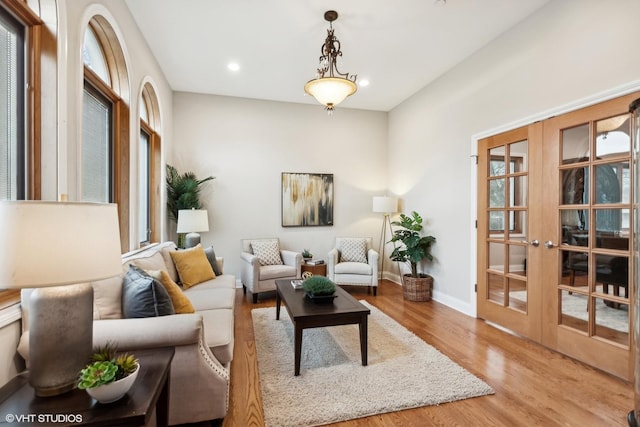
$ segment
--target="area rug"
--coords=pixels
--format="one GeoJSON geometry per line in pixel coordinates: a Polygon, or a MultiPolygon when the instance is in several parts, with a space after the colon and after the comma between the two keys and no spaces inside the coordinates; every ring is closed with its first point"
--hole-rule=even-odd
{"type": "Polygon", "coordinates": [[[252,315],[266,427],[313,426],[417,407],[440,404],[495,393],[491,387],[470,373],[373,306],[362,301],[370,310],[368,336],[368,366],[361,366],[358,325],[351,325],[303,330],[303,338],[300,376],[294,376],[294,359],[293,326],[285,309],[281,310],[281,320],[275,320],[275,307],[252,309],[252,315]]]}

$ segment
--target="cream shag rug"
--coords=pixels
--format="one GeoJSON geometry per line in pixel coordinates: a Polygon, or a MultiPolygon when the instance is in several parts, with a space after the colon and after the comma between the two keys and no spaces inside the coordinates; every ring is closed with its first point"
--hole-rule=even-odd
{"type": "Polygon", "coordinates": [[[361,366],[358,325],[350,325],[303,330],[303,338],[300,376],[294,377],[294,359],[293,326],[283,306],[280,321],[275,319],[275,307],[254,309],[252,314],[266,426],[273,427],[319,425],[405,409],[438,404],[495,393],[492,388],[370,304],[360,301],[370,309],[368,336],[368,366],[361,366]]]}

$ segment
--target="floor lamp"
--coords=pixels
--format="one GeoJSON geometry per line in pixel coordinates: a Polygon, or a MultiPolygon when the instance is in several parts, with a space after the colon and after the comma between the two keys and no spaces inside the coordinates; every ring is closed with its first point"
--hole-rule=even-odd
{"type": "Polygon", "coordinates": [[[381,264],[379,276],[380,280],[382,277],[385,257],[386,235],[387,225],[392,234],[390,214],[397,212],[398,203],[398,199],[394,197],[382,196],[375,196],[373,199],[373,212],[378,213],[382,213],[384,214],[381,228],[380,237],[379,249],[381,253],[381,264]]]}

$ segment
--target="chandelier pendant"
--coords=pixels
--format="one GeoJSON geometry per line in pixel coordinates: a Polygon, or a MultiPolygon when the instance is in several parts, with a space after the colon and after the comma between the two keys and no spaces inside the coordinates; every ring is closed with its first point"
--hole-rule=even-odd
{"type": "Polygon", "coordinates": [[[356,83],[357,75],[351,75],[348,73],[341,73],[337,67],[337,58],[342,56],[341,45],[339,40],[335,37],[332,22],[338,18],[338,12],[330,10],[324,13],[324,17],[330,26],[327,30],[327,36],[321,48],[321,54],[317,71],[316,78],[311,80],[306,83],[304,88],[305,92],[311,95],[331,113],[337,105],[349,96],[356,92],[357,88],[356,83]]]}

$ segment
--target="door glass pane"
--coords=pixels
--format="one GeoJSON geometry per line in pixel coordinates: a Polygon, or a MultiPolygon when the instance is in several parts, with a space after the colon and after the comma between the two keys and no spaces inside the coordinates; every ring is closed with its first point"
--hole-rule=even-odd
{"type": "Polygon", "coordinates": [[[509,259],[507,264],[509,268],[510,273],[526,276],[525,267],[526,262],[527,250],[528,246],[522,245],[508,245],[508,253],[509,259]]]}
{"type": "Polygon", "coordinates": [[[586,290],[588,286],[589,266],[589,259],[587,253],[574,251],[564,251],[560,251],[562,269],[561,282],[562,284],[576,288],[581,288],[586,290]]]}
{"type": "Polygon", "coordinates": [[[138,208],[139,212],[138,225],[138,239],[139,243],[149,242],[150,218],[150,178],[149,174],[150,164],[150,157],[149,136],[146,132],[142,131],[140,133],[139,158],[139,204],[138,208]]]}
{"type": "Polygon", "coordinates": [[[596,156],[599,158],[605,158],[608,156],[621,155],[625,155],[629,153],[631,147],[630,134],[630,125],[629,114],[612,117],[607,119],[600,120],[596,122],[596,156]]]}
{"type": "Polygon", "coordinates": [[[510,164],[510,171],[513,173],[525,172],[528,168],[527,163],[527,156],[528,142],[526,140],[510,144],[509,143],[510,164]]]}
{"type": "Polygon", "coordinates": [[[492,270],[503,272],[505,271],[505,245],[501,243],[497,243],[491,242],[488,249],[489,259],[489,268],[492,270]]]}
{"type": "Polygon", "coordinates": [[[588,231],[586,219],[587,217],[587,210],[579,209],[564,209],[560,211],[560,221],[562,228],[562,243],[577,246],[587,246],[588,231]]]}
{"type": "Polygon", "coordinates": [[[562,164],[569,164],[588,160],[590,151],[589,146],[589,125],[587,124],[586,124],[572,128],[561,130],[562,160],[562,164]]]}
{"type": "Polygon", "coordinates": [[[589,314],[588,307],[588,297],[585,295],[567,291],[568,290],[560,290],[561,296],[559,303],[561,316],[559,323],[568,327],[587,333],[588,331],[588,318],[589,314]]]}
{"type": "Polygon", "coordinates": [[[588,182],[588,167],[582,167],[576,168],[562,170],[562,204],[566,205],[579,204],[587,204],[589,199],[588,182]]]}
{"type": "Polygon", "coordinates": [[[505,229],[505,211],[489,211],[489,229],[491,234],[503,233],[505,229]]]}
{"type": "Polygon", "coordinates": [[[509,206],[513,207],[526,206],[527,204],[527,176],[518,176],[516,177],[510,177],[510,187],[509,206]]]}
{"type": "Polygon", "coordinates": [[[506,175],[505,163],[506,161],[505,156],[505,152],[504,147],[500,146],[489,150],[489,167],[488,176],[499,176],[506,175]]]}
{"type": "Polygon", "coordinates": [[[505,191],[506,191],[504,178],[500,178],[498,179],[493,179],[488,182],[489,188],[489,207],[492,208],[501,207],[505,207],[505,191]]]}
{"type": "Polygon", "coordinates": [[[629,266],[629,262],[628,257],[622,256],[615,256],[599,254],[595,255],[596,265],[596,291],[615,296],[623,296],[627,297],[628,288],[629,266]]]}
{"type": "Polygon", "coordinates": [[[504,303],[504,276],[490,273],[487,276],[488,300],[495,302],[501,305],[505,304],[504,303]]]}
{"type": "Polygon", "coordinates": [[[630,209],[596,209],[595,214],[597,227],[596,234],[596,247],[603,248],[625,250],[629,250],[629,244],[628,240],[629,234],[629,223],[630,209]]]}
{"type": "MultiPolygon", "coordinates": [[[[600,165],[596,166],[595,170],[596,176],[596,199],[595,203],[600,204],[615,203],[619,203],[623,201],[622,192],[623,192],[622,183],[624,177],[623,170],[629,170],[629,162],[616,163],[600,165]]],[[[629,197],[629,188],[627,183],[625,198],[628,203],[629,197]]],[[[627,180],[629,179],[627,174],[627,180]]]]}
{"type": "Polygon", "coordinates": [[[528,240],[527,231],[527,211],[509,211],[509,223],[510,227],[509,232],[509,240],[517,240],[519,241],[528,240]]]}
{"type": "Polygon", "coordinates": [[[621,303],[613,303],[599,298],[595,298],[595,328],[594,335],[622,345],[629,345],[629,305],[621,303]]]}
{"type": "Polygon", "coordinates": [[[509,307],[527,313],[527,292],[526,281],[508,278],[508,282],[509,302],[508,300],[509,307]]]}

